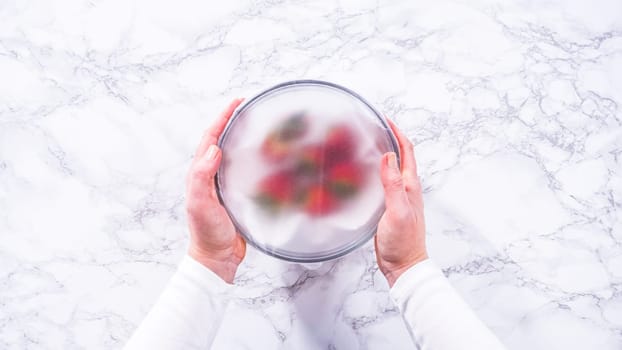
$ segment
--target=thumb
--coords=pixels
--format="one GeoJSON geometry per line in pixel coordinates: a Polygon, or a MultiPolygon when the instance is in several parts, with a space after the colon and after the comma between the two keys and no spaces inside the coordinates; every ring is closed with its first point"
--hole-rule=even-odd
{"type": "Polygon", "coordinates": [[[220,165],[222,154],[218,146],[214,145],[210,145],[206,151],[195,164],[192,172],[192,176],[191,180],[192,184],[192,188],[196,191],[206,190],[213,191],[214,183],[214,177],[220,165]]]}
{"type": "Polygon", "coordinates": [[[386,209],[391,211],[398,210],[403,210],[408,207],[408,202],[401,173],[399,167],[396,154],[393,152],[388,152],[382,157],[381,168],[381,181],[383,185],[385,194],[385,203],[386,209]]]}

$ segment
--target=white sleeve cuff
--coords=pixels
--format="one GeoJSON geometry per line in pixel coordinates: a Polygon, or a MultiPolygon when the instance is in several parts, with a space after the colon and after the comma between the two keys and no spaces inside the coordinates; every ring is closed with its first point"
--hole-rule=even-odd
{"type": "Polygon", "coordinates": [[[224,315],[228,301],[231,297],[233,285],[228,284],[213,272],[186,254],[179,264],[177,270],[158,300],[124,348],[128,350],[140,350],[145,349],[158,350],[181,349],[205,349],[210,347],[224,315]]]}
{"type": "Polygon", "coordinates": [[[471,349],[478,349],[495,350],[504,348],[497,338],[482,322],[454,289],[439,267],[432,260],[428,259],[415,265],[403,273],[397,280],[391,289],[390,294],[399,308],[410,330],[411,334],[422,350],[432,349],[436,350],[463,349],[467,347],[471,349]]]}
{"type": "Polygon", "coordinates": [[[203,265],[190,256],[185,254],[177,270],[177,274],[178,274],[190,280],[205,292],[211,295],[225,295],[230,293],[234,285],[226,282],[220,277],[208,268],[203,265]]]}
{"type": "Polygon", "coordinates": [[[399,305],[413,294],[414,289],[425,284],[431,280],[438,279],[439,277],[444,278],[442,271],[430,258],[416,264],[403,273],[396,281],[390,291],[390,295],[398,305],[399,305]]]}

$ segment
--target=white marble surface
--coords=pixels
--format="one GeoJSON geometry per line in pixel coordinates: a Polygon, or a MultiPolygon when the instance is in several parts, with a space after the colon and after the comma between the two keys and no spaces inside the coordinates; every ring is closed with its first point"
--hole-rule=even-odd
{"type": "MultiPolygon", "coordinates": [[[[296,1],[0,0],[0,349],[117,349],[123,345],[168,280],[186,245],[183,187],[190,157],[202,131],[230,98],[250,95],[279,81],[311,77],[338,82],[359,92],[397,122],[415,143],[424,185],[430,252],[462,295],[510,349],[622,349],[622,329],[622,4],[619,0],[491,1],[296,1]]],[[[368,246],[342,259],[313,269],[278,261],[251,250],[238,275],[239,297],[228,313],[214,349],[414,349],[368,246]]]]}

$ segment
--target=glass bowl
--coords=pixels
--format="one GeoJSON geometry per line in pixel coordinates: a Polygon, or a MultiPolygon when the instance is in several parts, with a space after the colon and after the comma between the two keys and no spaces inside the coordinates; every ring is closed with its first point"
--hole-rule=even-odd
{"type": "Polygon", "coordinates": [[[383,153],[392,151],[399,155],[397,143],[385,118],[357,93],[336,84],[313,80],[300,80],[282,83],[268,89],[249,99],[235,111],[219,140],[223,155],[216,179],[217,193],[237,229],[247,242],[266,254],[289,261],[300,262],[320,262],[342,256],[366,243],[374,235],[379,220],[384,211],[384,194],[380,179],[380,163],[383,153]]]}

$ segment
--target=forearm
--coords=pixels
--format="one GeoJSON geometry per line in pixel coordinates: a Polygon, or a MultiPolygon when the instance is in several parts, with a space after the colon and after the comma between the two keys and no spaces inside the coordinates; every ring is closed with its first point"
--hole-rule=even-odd
{"type": "Polygon", "coordinates": [[[428,259],[414,266],[402,274],[397,280],[391,290],[391,295],[398,305],[415,341],[419,344],[422,350],[447,350],[471,348],[476,349],[505,349],[495,336],[479,319],[453,288],[442,272],[432,261],[428,259]]]}
{"type": "Polygon", "coordinates": [[[230,290],[232,286],[224,282],[221,278],[189,256],[185,256],[176,272],[157,302],[126,345],[125,350],[146,349],[208,349],[214,338],[224,314],[230,290]]]}

